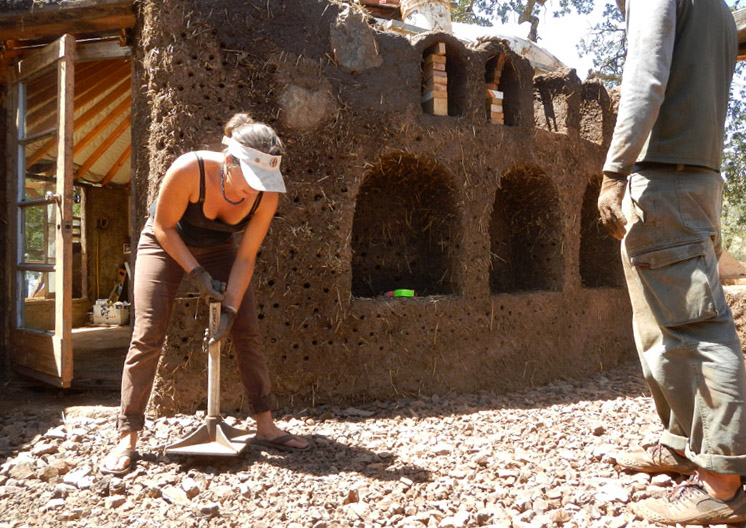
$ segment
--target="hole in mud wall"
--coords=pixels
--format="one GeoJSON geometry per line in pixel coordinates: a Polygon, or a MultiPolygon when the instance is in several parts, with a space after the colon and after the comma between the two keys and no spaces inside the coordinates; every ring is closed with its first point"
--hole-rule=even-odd
{"type": "Polygon", "coordinates": [[[568,106],[566,97],[562,94],[559,94],[552,90],[544,83],[536,83],[534,90],[534,111],[535,127],[557,133],[567,133],[567,124],[568,106]]]}
{"type": "Polygon", "coordinates": [[[563,235],[558,195],[552,182],[546,174],[538,168],[527,166],[518,166],[506,172],[502,178],[496,194],[490,226],[491,257],[490,285],[492,293],[504,293],[529,290],[558,291],[562,289],[564,273],[564,261],[562,253],[563,235]]]}
{"type": "Polygon", "coordinates": [[[503,108],[504,100],[504,92],[500,90],[503,71],[504,71],[507,58],[507,54],[501,53],[487,61],[485,69],[485,107],[487,120],[494,124],[505,124],[503,108]]]}
{"type": "Polygon", "coordinates": [[[580,138],[601,145],[603,140],[604,113],[598,98],[598,92],[588,94],[584,89],[581,103],[580,130],[580,138]]]}
{"type": "Polygon", "coordinates": [[[588,288],[611,287],[622,287],[624,283],[624,276],[620,256],[620,243],[613,238],[601,224],[597,207],[597,203],[601,182],[601,178],[594,178],[587,186],[584,195],[581,214],[581,221],[579,267],[581,285],[588,288]]]}
{"type": "Polygon", "coordinates": [[[442,42],[437,42],[424,50],[422,58],[422,95],[421,100],[423,112],[433,115],[446,116],[460,116],[464,114],[466,105],[466,74],[465,59],[461,50],[442,42]]]}
{"type": "Polygon", "coordinates": [[[375,297],[398,288],[414,289],[418,296],[453,294],[457,291],[454,270],[460,242],[456,195],[450,175],[434,161],[397,152],[381,158],[374,168],[366,175],[357,198],[352,230],[352,294],[356,297],[375,297]]]}

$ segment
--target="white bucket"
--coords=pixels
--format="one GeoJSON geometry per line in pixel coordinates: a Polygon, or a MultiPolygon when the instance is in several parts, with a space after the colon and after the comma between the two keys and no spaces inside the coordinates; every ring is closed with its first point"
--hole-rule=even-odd
{"type": "Polygon", "coordinates": [[[400,0],[400,6],[403,22],[419,27],[430,30],[437,30],[452,33],[451,22],[450,2],[447,0],[400,0]]]}

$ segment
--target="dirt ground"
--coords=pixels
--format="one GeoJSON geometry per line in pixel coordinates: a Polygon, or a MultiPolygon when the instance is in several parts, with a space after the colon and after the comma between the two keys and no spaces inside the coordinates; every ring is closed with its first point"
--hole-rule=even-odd
{"type": "Polygon", "coordinates": [[[316,449],[307,453],[280,454],[250,447],[238,458],[186,458],[163,455],[163,447],[199,425],[197,417],[181,415],[150,421],[141,443],[136,470],[122,479],[101,476],[96,468],[114,439],[115,394],[109,393],[65,393],[4,384],[4,406],[0,418],[0,528],[158,526],[288,528],[470,527],[531,528],[641,528],[652,525],[636,519],[629,506],[641,499],[664,492],[676,483],[669,477],[621,473],[613,463],[613,452],[657,439],[660,429],[637,364],[631,363],[587,379],[556,382],[545,387],[500,395],[487,393],[409,398],[350,407],[328,406],[288,409],[276,414],[283,428],[312,438],[316,449]]]}

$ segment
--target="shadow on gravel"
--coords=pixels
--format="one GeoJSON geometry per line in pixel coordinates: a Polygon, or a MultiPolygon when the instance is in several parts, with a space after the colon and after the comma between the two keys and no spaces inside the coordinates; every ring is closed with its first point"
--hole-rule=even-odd
{"type": "Polygon", "coordinates": [[[320,477],[342,473],[356,472],[366,477],[382,481],[398,481],[405,478],[418,483],[431,482],[431,476],[429,471],[417,466],[398,463],[395,455],[389,452],[377,453],[368,449],[350,446],[321,435],[313,435],[315,447],[307,452],[295,453],[266,450],[249,445],[239,457],[182,457],[171,455],[160,456],[156,453],[141,453],[139,463],[145,462],[156,465],[161,464],[166,465],[176,462],[182,472],[187,473],[192,469],[208,474],[237,473],[256,463],[267,464],[293,472],[320,477]]]}
{"type": "Polygon", "coordinates": [[[482,411],[509,409],[540,409],[557,405],[570,405],[587,401],[602,401],[649,396],[649,390],[644,380],[638,363],[632,362],[589,378],[554,381],[548,385],[500,394],[484,391],[473,394],[451,394],[403,398],[392,401],[377,401],[359,404],[353,407],[323,405],[301,410],[287,410],[287,416],[298,418],[310,417],[355,423],[377,418],[432,418],[470,414],[482,411]]]}
{"type": "MultiPolygon", "coordinates": [[[[321,405],[304,409],[288,409],[275,413],[276,418],[315,418],[320,425],[325,421],[350,423],[363,428],[366,420],[397,418],[429,418],[471,414],[486,410],[543,408],[558,405],[566,405],[584,401],[606,401],[649,394],[637,363],[630,363],[590,378],[556,381],[548,385],[504,394],[491,393],[435,395],[384,402],[378,401],[352,406],[321,405]]],[[[0,384],[0,463],[22,451],[28,451],[50,431],[62,425],[64,412],[68,418],[77,409],[88,418],[97,419],[97,426],[113,430],[115,409],[119,399],[119,393],[98,391],[63,390],[46,387],[30,382],[11,380],[0,384]]],[[[155,464],[177,462],[187,467],[213,468],[217,471],[239,471],[248,464],[262,462],[302,473],[321,476],[353,471],[377,480],[397,480],[404,477],[416,482],[429,481],[429,472],[422,468],[397,464],[395,455],[388,453],[379,453],[345,444],[330,438],[316,436],[317,447],[310,452],[278,454],[249,447],[239,459],[199,460],[192,458],[183,462],[174,457],[159,456],[159,452],[149,454],[143,445],[142,461],[155,464]]]]}

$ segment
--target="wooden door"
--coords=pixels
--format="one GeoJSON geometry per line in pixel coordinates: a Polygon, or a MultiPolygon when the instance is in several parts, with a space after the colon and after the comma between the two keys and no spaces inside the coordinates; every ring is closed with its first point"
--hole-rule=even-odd
{"type": "Polygon", "coordinates": [[[16,183],[9,197],[11,216],[10,234],[13,240],[11,311],[10,359],[12,368],[21,373],[61,387],[70,387],[73,370],[72,337],[72,253],[74,192],[73,187],[73,84],[76,40],[72,35],[64,35],[53,43],[25,57],[10,74],[11,147],[14,151],[9,158],[16,183]],[[43,156],[38,154],[51,141],[56,145],[43,156]]]}

